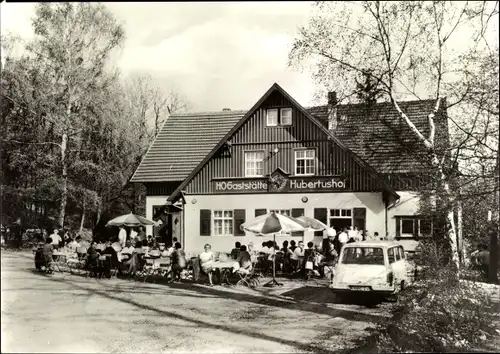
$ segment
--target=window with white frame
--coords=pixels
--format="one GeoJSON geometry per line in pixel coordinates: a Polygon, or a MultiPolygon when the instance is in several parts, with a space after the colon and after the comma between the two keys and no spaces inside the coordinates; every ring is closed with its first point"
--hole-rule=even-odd
{"type": "Polygon", "coordinates": [[[352,210],[350,209],[330,209],[330,218],[349,218],[349,220],[352,216],[352,210]]]}
{"type": "Polygon", "coordinates": [[[267,126],[277,126],[278,124],[278,109],[267,109],[266,112],[267,122],[267,126]]]}
{"type": "Polygon", "coordinates": [[[315,149],[308,149],[306,150],[295,150],[295,175],[314,175],[316,168],[315,149]]]}
{"type": "Polygon", "coordinates": [[[285,126],[292,125],[292,120],[293,110],[289,106],[285,108],[271,108],[266,110],[266,125],[270,127],[285,126]]]}
{"type": "Polygon", "coordinates": [[[426,236],[430,236],[432,232],[432,223],[429,219],[424,219],[414,216],[403,216],[401,217],[397,217],[397,221],[399,230],[399,236],[404,237],[426,236]]]}
{"type": "Polygon", "coordinates": [[[250,177],[263,176],[263,169],[264,151],[254,151],[252,152],[245,152],[245,176],[250,177]]]}
{"type": "Polygon", "coordinates": [[[409,236],[413,237],[414,233],[415,225],[416,227],[415,223],[418,223],[418,219],[408,218],[401,218],[401,236],[409,236]]]}
{"type": "Polygon", "coordinates": [[[283,125],[292,125],[292,109],[290,108],[281,108],[280,113],[280,124],[283,125]]]}
{"type": "Polygon", "coordinates": [[[270,212],[274,212],[278,214],[289,216],[291,216],[291,210],[289,209],[271,209],[270,212]]]}
{"type": "Polygon", "coordinates": [[[213,210],[213,224],[214,226],[213,235],[218,236],[233,236],[233,210],[213,210]]]}
{"type": "Polygon", "coordinates": [[[339,233],[346,227],[350,227],[352,224],[352,209],[329,209],[328,220],[329,218],[329,226],[332,227],[339,233]]]}

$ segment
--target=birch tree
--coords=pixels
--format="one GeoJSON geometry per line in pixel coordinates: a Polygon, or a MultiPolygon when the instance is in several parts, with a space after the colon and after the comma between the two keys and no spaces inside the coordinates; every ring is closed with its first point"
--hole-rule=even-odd
{"type": "Polygon", "coordinates": [[[122,43],[124,36],[123,29],[104,6],[87,3],[76,3],[52,4],[44,3],[37,5],[33,21],[33,25],[36,38],[28,48],[30,53],[44,70],[49,80],[49,90],[46,94],[47,106],[47,118],[53,125],[59,141],[52,143],[59,148],[60,154],[59,158],[61,183],[61,191],[59,221],[60,227],[64,226],[65,213],[68,195],[68,149],[74,139],[79,136],[84,127],[85,122],[80,118],[79,107],[93,98],[88,93],[98,90],[102,87],[107,85],[105,72],[107,62],[112,51],[122,43]]]}
{"type": "MultiPolygon", "coordinates": [[[[462,85],[466,71],[472,69],[477,63],[476,59],[468,61],[464,58],[483,57],[494,50],[498,40],[489,36],[491,29],[498,21],[498,2],[467,2],[423,1],[401,2],[365,1],[361,2],[318,2],[314,5],[317,11],[311,18],[307,27],[300,27],[289,56],[289,65],[300,68],[311,66],[313,70],[313,77],[321,90],[336,90],[342,99],[348,99],[356,94],[356,80],[360,75],[370,78],[386,100],[390,101],[402,120],[411,131],[415,140],[425,151],[434,171],[436,184],[435,195],[441,197],[447,229],[446,234],[451,250],[452,262],[459,268],[455,214],[457,196],[451,184],[450,154],[439,154],[436,139],[436,115],[459,104],[468,97],[472,88],[468,85],[462,85]],[[428,124],[427,133],[420,131],[401,107],[400,101],[411,98],[416,99],[433,98],[435,102],[431,111],[427,112],[428,124]]],[[[474,134],[469,134],[467,141],[474,140],[474,134]]],[[[452,120],[453,125],[460,126],[460,122],[452,120]]],[[[472,145],[479,143],[476,138],[472,145]]]]}

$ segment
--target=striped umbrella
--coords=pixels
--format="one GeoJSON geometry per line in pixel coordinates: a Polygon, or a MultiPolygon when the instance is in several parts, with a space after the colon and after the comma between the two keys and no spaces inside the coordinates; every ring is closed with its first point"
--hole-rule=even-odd
{"type": "Polygon", "coordinates": [[[127,214],[119,216],[109,221],[106,225],[107,226],[118,226],[135,227],[143,225],[152,225],[156,224],[152,221],[141,216],[130,213],[131,214],[127,214]]]}
{"type": "Polygon", "coordinates": [[[320,231],[324,230],[328,228],[325,224],[318,220],[317,219],[305,216],[302,216],[295,218],[301,221],[307,225],[306,227],[309,229],[316,231],[320,231]]]}
{"type": "Polygon", "coordinates": [[[265,234],[278,233],[282,231],[287,232],[303,231],[308,227],[305,223],[295,218],[273,212],[267,214],[261,215],[253,219],[242,224],[240,228],[243,230],[249,231],[258,234],[265,234]]]}

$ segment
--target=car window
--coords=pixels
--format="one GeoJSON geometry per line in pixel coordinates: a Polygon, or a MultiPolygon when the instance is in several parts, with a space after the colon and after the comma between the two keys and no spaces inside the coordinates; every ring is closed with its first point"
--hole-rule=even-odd
{"type": "Polygon", "coordinates": [[[401,256],[399,252],[399,247],[394,247],[393,249],[395,260],[397,261],[401,260],[401,256]]]}
{"type": "Polygon", "coordinates": [[[358,247],[349,247],[344,249],[341,262],[344,264],[355,264],[384,265],[384,254],[382,248],[358,247]]]}
{"type": "Polygon", "coordinates": [[[405,259],[405,255],[404,248],[400,246],[401,247],[398,247],[400,254],[401,258],[404,259],[405,259]]]}
{"type": "Polygon", "coordinates": [[[395,257],[394,246],[393,248],[389,248],[388,250],[388,254],[389,264],[391,264],[395,262],[396,261],[395,257]]]}

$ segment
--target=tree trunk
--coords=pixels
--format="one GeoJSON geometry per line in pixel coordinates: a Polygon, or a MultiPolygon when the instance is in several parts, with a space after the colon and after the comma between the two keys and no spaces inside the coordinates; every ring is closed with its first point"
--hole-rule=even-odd
{"type": "Polygon", "coordinates": [[[84,228],[85,216],[85,204],[84,204],[82,209],[82,213],[80,227],[79,231],[82,232],[83,228],[84,228]]]}
{"type": "Polygon", "coordinates": [[[63,133],[62,137],[61,148],[61,153],[62,175],[62,189],[60,206],[59,225],[60,229],[64,227],[65,211],[67,203],[67,195],[68,191],[67,180],[67,168],[66,153],[68,137],[66,133],[63,133]]]}
{"type": "Polygon", "coordinates": [[[463,213],[462,202],[458,200],[457,205],[457,239],[459,255],[459,258],[461,266],[463,266],[465,261],[465,254],[466,256],[465,249],[463,239],[463,230],[462,226],[463,218],[463,213]]]}
{"type": "Polygon", "coordinates": [[[498,236],[497,227],[493,222],[490,227],[489,233],[490,245],[490,256],[489,277],[488,282],[494,284],[498,284],[499,280],[498,279],[498,236]]]}
{"type": "Polygon", "coordinates": [[[451,261],[455,266],[458,271],[460,269],[460,265],[458,253],[457,240],[457,235],[455,219],[454,210],[450,205],[451,198],[450,185],[448,179],[447,179],[442,166],[439,162],[438,158],[434,153],[433,160],[433,164],[437,167],[439,174],[440,181],[443,189],[445,201],[448,211],[446,212],[447,232],[448,241],[450,245],[451,261]]]}
{"type": "Polygon", "coordinates": [[[101,218],[102,210],[102,203],[100,199],[99,198],[97,209],[97,216],[96,225],[98,225],[101,218]]]}

